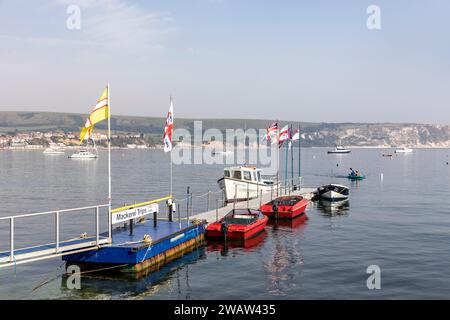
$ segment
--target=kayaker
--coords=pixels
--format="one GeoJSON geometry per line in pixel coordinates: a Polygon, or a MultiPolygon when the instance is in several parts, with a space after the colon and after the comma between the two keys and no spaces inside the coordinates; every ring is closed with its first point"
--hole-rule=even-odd
{"type": "Polygon", "coordinates": [[[355,176],[356,174],[354,170],[352,169],[354,168],[350,168],[351,172],[350,174],[351,176],[355,176]]]}

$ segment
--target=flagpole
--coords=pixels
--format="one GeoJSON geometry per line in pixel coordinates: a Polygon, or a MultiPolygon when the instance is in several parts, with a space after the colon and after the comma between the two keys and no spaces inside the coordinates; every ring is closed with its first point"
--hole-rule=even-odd
{"type": "Polygon", "coordinates": [[[112,218],[111,213],[112,205],[111,184],[111,134],[110,129],[111,125],[110,102],[110,85],[108,81],[107,88],[107,93],[108,125],[108,190],[109,212],[109,235],[112,239],[112,218]]]}
{"type": "Polygon", "coordinates": [[[301,176],[301,133],[300,129],[301,129],[300,125],[300,121],[298,124],[299,140],[299,146],[298,163],[298,168],[299,182],[301,185],[301,180],[300,182],[301,176]]]}
{"type": "Polygon", "coordinates": [[[291,184],[293,187],[294,183],[294,170],[293,153],[293,149],[292,132],[293,128],[292,123],[290,127],[291,137],[290,147],[291,151],[291,184]]]}
{"type": "Polygon", "coordinates": [[[279,152],[279,127],[278,120],[276,121],[277,127],[276,133],[277,141],[277,198],[279,195],[279,152]]]}
{"type": "MultiPolygon", "coordinates": [[[[173,145],[172,148],[170,151],[170,196],[173,197],[173,168],[172,157],[172,153],[173,145]]],[[[172,97],[170,97],[170,103],[172,106],[173,102],[172,97]]],[[[173,110],[172,111],[172,123],[174,123],[173,110]]]]}
{"type": "Polygon", "coordinates": [[[284,181],[285,186],[285,190],[287,189],[288,173],[288,154],[289,150],[288,146],[289,142],[290,141],[286,140],[285,149],[286,149],[285,156],[285,183],[284,181]]]}

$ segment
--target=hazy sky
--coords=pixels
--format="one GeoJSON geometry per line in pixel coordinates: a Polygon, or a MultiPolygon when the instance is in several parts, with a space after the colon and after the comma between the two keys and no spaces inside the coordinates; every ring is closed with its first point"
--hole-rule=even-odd
{"type": "Polygon", "coordinates": [[[157,0],[137,1],[115,0],[0,0],[0,110],[51,111],[88,113],[108,80],[111,84],[112,113],[121,115],[164,116],[168,108],[169,94],[174,96],[175,116],[197,118],[209,117],[283,119],[331,122],[413,122],[450,123],[450,1],[376,0],[335,1],[205,0],[157,0]],[[66,27],[67,7],[76,3],[81,9],[81,30],[70,30],[66,27]],[[381,30],[368,30],[366,8],[373,3],[381,8],[381,30]]]}

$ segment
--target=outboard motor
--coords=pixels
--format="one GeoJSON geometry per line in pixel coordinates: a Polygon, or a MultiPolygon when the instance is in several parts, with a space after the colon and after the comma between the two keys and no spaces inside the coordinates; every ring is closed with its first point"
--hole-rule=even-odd
{"type": "Polygon", "coordinates": [[[221,232],[224,236],[225,240],[227,239],[228,227],[228,223],[226,222],[222,222],[221,225],[220,230],[221,232]]]}
{"type": "Polygon", "coordinates": [[[274,211],[275,218],[277,218],[278,214],[277,214],[279,210],[279,203],[278,201],[274,201],[272,207],[273,213],[274,211]]]}

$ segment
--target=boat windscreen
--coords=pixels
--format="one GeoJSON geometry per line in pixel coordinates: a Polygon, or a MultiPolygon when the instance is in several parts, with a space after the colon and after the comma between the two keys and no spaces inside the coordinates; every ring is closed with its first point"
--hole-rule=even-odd
{"type": "Polygon", "coordinates": [[[288,199],[276,200],[272,202],[273,205],[276,201],[279,206],[293,206],[301,200],[302,199],[296,198],[291,198],[293,199],[288,199]]]}

